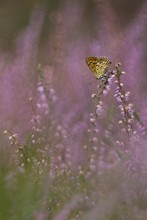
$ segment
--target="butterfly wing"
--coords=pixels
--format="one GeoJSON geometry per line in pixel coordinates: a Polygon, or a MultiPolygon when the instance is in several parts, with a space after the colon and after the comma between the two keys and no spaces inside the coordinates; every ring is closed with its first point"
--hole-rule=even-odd
{"type": "Polygon", "coordinates": [[[111,63],[112,62],[105,57],[98,57],[100,58],[94,57],[88,57],[85,59],[87,64],[92,72],[93,72],[96,77],[96,78],[100,79],[107,71],[111,63]]]}

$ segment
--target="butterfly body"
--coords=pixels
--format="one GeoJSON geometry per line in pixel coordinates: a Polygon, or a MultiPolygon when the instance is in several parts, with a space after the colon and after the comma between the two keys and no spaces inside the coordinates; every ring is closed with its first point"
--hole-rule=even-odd
{"type": "Polygon", "coordinates": [[[105,57],[87,57],[85,60],[90,69],[94,74],[96,77],[97,78],[99,79],[103,77],[107,71],[111,63],[111,61],[105,57]]]}

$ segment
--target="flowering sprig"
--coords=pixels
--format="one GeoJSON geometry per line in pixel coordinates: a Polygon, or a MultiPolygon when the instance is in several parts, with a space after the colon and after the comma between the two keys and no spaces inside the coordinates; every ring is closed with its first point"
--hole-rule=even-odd
{"type": "MultiPolygon", "coordinates": [[[[45,73],[41,64],[37,64],[37,73],[39,76],[38,88],[37,89],[39,94],[38,98],[37,111],[43,119],[46,118],[43,122],[45,129],[40,134],[41,138],[45,136],[45,140],[48,144],[48,153],[50,160],[50,174],[51,172],[53,176],[55,172],[56,169],[57,171],[59,167],[64,169],[65,165],[65,147],[63,143],[62,144],[63,140],[65,141],[67,135],[66,133],[66,129],[61,125],[57,123],[55,115],[55,108],[56,102],[58,98],[55,91],[52,87],[50,80],[48,82],[47,75],[51,74],[48,71],[45,75],[45,73]]],[[[47,143],[40,143],[45,145],[47,143]]],[[[70,155],[67,152],[68,156],[70,155]]]]}
{"type": "Polygon", "coordinates": [[[88,153],[89,163],[89,171],[87,174],[87,176],[91,176],[97,169],[99,165],[99,153],[100,155],[102,150],[101,147],[98,148],[97,144],[101,142],[101,138],[100,131],[99,127],[97,123],[97,119],[101,117],[103,113],[103,105],[102,96],[108,95],[107,94],[110,89],[110,86],[112,82],[113,74],[114,76],[113,72],[109,72],[109,73],[103,75],[101,79],[99,79],[100,84],[97,87],[97,93],[92,94],[91,97],[93,99],[94,103],[94,112],[91,112],[90,115],[90,123],[92,124],[92,128],[90,129],[88,129],[89,145],[91,147],[87,148],[86,146],[85,150],[86,149],[88,153]]]}
{"type": "Polygon", "coordinates": [[[120,110],[122,118],[122,121],[119,121],[120,124],[123,123],[125,124],[125,128],[123,128],[123,132],[124,131],[128,134],[133,132],[133,128],[134,116],[133,104],[132,103],[128,103],[130,93],[129,92],[125,92],[123,83],[121,83],[121,75],[125,74],[125,72],[124,72],[119,69],[120,63],[119,63],[115,65],[116,72],[115,73],[116,80],[115,82],[117,86],[115,90],[115,92],[114,96],[118,104],[118,109],[120,110]]]}
{"type": "MultiPolygon", "coordinates": [[[[89,146],[90,146],[88,150],[89,156],[89,164],[90,164],[89,168],[92,172],[97,170],[98,167],[100,173],[101,168],[99,164],[102,164],[102,161],[104,165],[105,164],[103,155],[105,151],[105,147],[107,143],[111,145],[111,141],[114,137],[112,132],[113,128],[115,129],[113,122],[107,128],[106,132],[101,132],[101,128],[97,122],[97,121],[101,116],[103,112],[103,104],[102,97],[106,95],[110,89],[110,86],[112,82],[112,79],[114,79],[115,87],[115,92],[114,96],[117,102],[117,107],[121,113],[121,120],[118,121],[118,124],[122,126],[122,131],[128,135],[129,140],[131,140],[132,134],[138,136],[138,135],[135,122],[137,122],[142,129],[141,130],[145,131],[143,124],[140,119],[138,115],[134,110],[133,104],[129,101],[130,97],[130,92],[126,92],[124,88],[124,86],[122,82],[121,77],[125,72],[120,70],[120,63],[119,63],[115,65],[115,70],[112,71],[103,75],[101,79],[99,79],[99,84],[97,87],[97,93],[92,94],[91,97],[94,101],[94,110],[90,115],[90,123],[92,124],[92,128],[88,130],[89,142],[89,146]],[[107,138],[106,136],[107,132],[108,132],[107,138]],[[99,146],[96,145],[99,144],[99,146]],[[92,141],[95,140],[97,141],[92,141]]],[[[117,146],[121,146],[121,148],[125,146],[125,145],[123,138],[122,140],[117,140],[116,142],[117,146]]],[[[122,158],[121,157],[118,151],[118,156],[116,153],[116,157],[122,158]]]]}
{"type": "Polygon", "coordinates": [[[137,121],[137,122],[142,128],[142,130],[145,130],[144,126],[138,114],[134,111],[133,104],[129,102],[130,94],[130,92],[125,92],[123,83],[121,81],[121,76],[126,73],[125,72],[120,70],[119,67],[121,64],[119,63],[115,65],[115,74],[116,80],[115,82],[117,86],[115,90],[115,92],[114,96],[118,104],[118,109],[120,110],[122,118],[122,120],[119,120],[119,124],[125,123],[125,129],[123,126],[123,131],[127,133],[128,135],[137,131],[134,130],[134,122],[137,121]]]}
{"type": "Polygon", "coordinates": [[[25,168],[28,162],[28,158],[25,151],[25,146],[21,144],[18,138],[17,134],[14,133],[10,130],[4,130],[4,131],[3,133],[8,135],[9,136],[8,138],[10,141],[10,145],[12,145],[16,146],[16,153],[20,152],[18,153],[20,153],[20,157],[23,158],[23,162],[21,164],[23,167],[25,164],[25,168]]]}
{"type": "Polygon", "coordinates": [[[37,67],[37,72],[39,76],[38,91],[40,92],[41,98],[43,98],[47,102],[49,110],[51,107],[50,102],[55,102],[57,99],[57,95],[56,97],[55,91],[52,87],[50,83],[46,78],[44,74],[43,69],[41,64],[38,64],[37,67]]]}
{"type": "Polygon", "coordinates": [[[114,77],[113,72],[110,72],[106,74],[101,78],[100,85],[97,86],[97,90],[98,90],[96,94],[92,94],[92,96],[91,97],[96,100],[95,111],[95,117],[97,117],[101,116],[101,115],[103,111],[103,103],[101,99],[101,96],[104,95],[104,96],[107,95],[108,91],[110,90],[110,86],[112,82],[112,78],[114,77]]]}

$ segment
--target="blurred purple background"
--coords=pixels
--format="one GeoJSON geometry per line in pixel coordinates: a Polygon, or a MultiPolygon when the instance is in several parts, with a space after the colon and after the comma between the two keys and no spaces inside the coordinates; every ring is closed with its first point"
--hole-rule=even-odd
{"type": "MultiPolygon", "coordinates": [[[[61,124],[69,128],[73,136],[73,144],[76,150],[76,144],[84,142],[85,136],[85,132],[89,122],[89,114],[92,108],[91,95],[96,89],[97,82],[85,63],[85,57],[90,56],[106,56],[112,61],[111,70],[116,62],[122,62],[122,69],[128,73],[124,76],[125,88],[131,92],[131,99],[146,125],[147,124],[146,113],[147,99],[147,91],[146,87],[147,83],[146,71],[147,67],[147,45],[146,41],[147,27],[147,0],[136,0],[132,1],[124,0],[87,0],[83,1],[75,0],[65,0],[61,1],[55,0],[41,2],[33,0],[20,1],[18,0],[9,1],[7,0],[0,3],[0,86],[0,126],[1,132],[5,129],[11,129],[20,135],[23,141],[30,127],[30,121],[32,117],[32,111],[29,99],[31,96],[36,103],[37,97],[37,86],[38,76],[36,70],[37,63],[41,63],[51,86],[55,89],[58,100],[55,107],[56,117],[61,124]]],[[[113,95],[105,99],[106,102],[114,102],[113,95]]],[[[79,147],[75,154],[79,155],[79,147]]]]}

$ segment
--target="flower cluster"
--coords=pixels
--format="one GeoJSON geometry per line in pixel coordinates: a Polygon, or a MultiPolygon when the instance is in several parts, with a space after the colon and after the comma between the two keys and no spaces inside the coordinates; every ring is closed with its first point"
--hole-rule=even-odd
{"type": "MultiPolygon", "coordinates": [[[[9,136],[11,148],[13,146],[17,153],[15,157],[18,161],[14,164],[22,170],[21,174],[27,174],[24,181],[29,189],[28,191],[35,193],[35,202],[38,195],[43,195],[40,210],[36,209],[33,215],[41,217],[40,213],[47,214],[47,218],[52,219],[96,219],[100,212],[102,219],[109,218],[126,219],[130,212],[134,213],[134,208],[133,203],[135,200],[135,208],[137,203],[145,208],[147,203],[146,196],[146,184],[147,168],[145,148],[146,142],[140,138],[135,128],[136,122],[143,127],[143,124],[135,111],[132,103],[130,103],[130,92],[125,92],[121,77],[125,73],[119,69],[119,64],[117,64],[114,71],[104,75],[100,80],[97,88],[97,92],[91,95],[94,105],[93,111],[86,117],[78,118],[78,114],[81,110],[79,106],[73,110],[65,114],[61,111],[64,121],[57,120],[54,107],[58,107],[57,99],[55,91],[42,78],[39,80],[37,90],[38,94],[37,105],[32,97],[29,100],[32,107],[31,131],[29,136],[25,143],[21,144],[18,136],[11,131],[7,130],[3,132],[9,136]],[[117,105],[111,104],[108,96],[106,97],[112,83],[114,78],[115,93],[114,95],[117,105]],[[82,161],[73,163],[74,159],[79,156],[82,161]],[[93,216],[87,218],[87,210],[89,209],[93,216]],[[104,106],[104,99],[107,99],[110,104],[104,106]],[[87,136],[81,133],[87,129],[87,136]],[[36,190],[36,186],[41,186],[40,191],[36,190]],[[86,124],[89,118],[89,126],[86,124]],[[124,132],[120,132],[120,126],[124,132]],[[111,202],[113,205],[109,208],[111,202]]],[[[5,182],[14,182],[17,172],[5,176],[5,182]]],[[[22,195],[19,190],[16,197],[22,195]]],[[[21,188],[23,189],[27,186],[21,188]]]]}
{"type": "Polygon", "coordinates": [[[118,108],[120,111],[122,119],[118,122],[121,126],[122,124],[122,131],[127,133],[128,135],[131,134],[135,134],[136,132],[135,125],[135,121],[137,125],[138,123],[141,128],[140,131],[142,128],[142,135],[145,130],[144,126],[139,117],[137,113],[135,112],[133,104],[129,102],[130,94],[130,92],[125,92],[124,88],[124,84],[121,81],[121,76],[125,74],[125,72],[119,69],[120,63],[119,63],[115,65],[115,67],[116,69],[114,73],[115,73],[115,79],[116,77],[115,83],[116,85],[115,92],[114,96],[117,102],[118,106],[118,108]],[[124,123],[124,127],[123,125],[124,123]]]}

